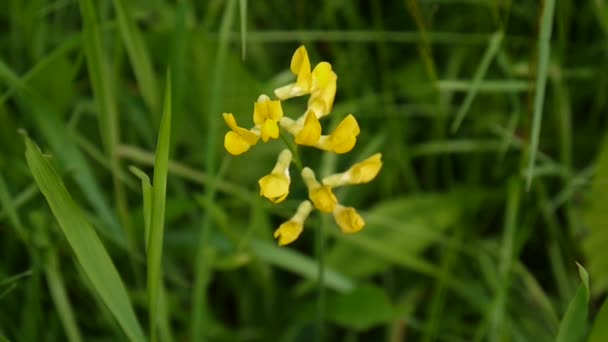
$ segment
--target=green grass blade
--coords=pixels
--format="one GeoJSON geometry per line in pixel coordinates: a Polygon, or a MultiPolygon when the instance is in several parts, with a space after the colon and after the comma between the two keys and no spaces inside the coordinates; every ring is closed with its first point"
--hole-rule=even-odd
{"type": "Polygon", "coordinates": [[[150,225],[153,197],[152,188],[149,177],[141,170],[134,166],[132,166],[128,169],[139,178],[141,179],[142,190],[143,196],[143,210],[144,220],[145,242],[145,246],[149,246],[149,241],[150,225]]]}
{"type": "Polygon", "coordinates": [[[153,342],[156,338],[156,328],[159,318],[160,292],[162,288],[162,257],[165,211],[167,177],[168,171],[171,125],[171,79],[170,72],[168,72],[165,93],[163,115],[161,119],[155,160],[152,193],[152,205],[150,225],[149,242],[147,246],[148,278],[148,291],[150,326],[150,334],[153,342]]]}
{"type": "Polygon", "coordinates": [[[60,270],[59,261],[56,250],[52,250],[47,254],[46,267],[45,272],[48,286],[51,297],[54,303],[69,342],[77,342],[82,341],[81,333],[78,328],[72,306],[68,298],[64,280],[60,270]]]}
{"type": "Polygon", "coordinates": [[[573,342],[582,341],[587,331],[587,325],[588,307],[590,294],[589,287],[589,276],[586,270],[578,264],[580,277],[582,282],[577,291],[574,297],[568,306],[567,310],[560,324],[558,333],[556,338],[556,342],[573,342]]]}
{"type": "Polygon", "coordinates": [[[544,7],[542,12],[541,23],[538,46],[538,71],[536,80],[536,84],[533,119],[532,125],[531,140],[526,177],[526,187],[529,191],[531,185],[539,142],[541,130],[542,113],[544,104],[546,84],[548,73],[548,67],[551,47],[550,42],[551,37],[555,5],[555,0],[545,0],[544,7]]]}
{"type": "Polygon", "coordinates": [[[123,0],[114,0],[114,5],[118,19],[118,24],[122,39],[126,48],[136,79],[144,100],[154,115],[158,116],[158,88],[156,79],[145,42],[138,28],[135,23],[131,13],[123,0]]]}
{"type": "Polygon", "coordinates": [[[29,138],[25,136],[26,148],[26,160],[34,178],[58,222],[61,229],[83,270],[89,279],[93,288],[114,316],[116,320],[131,341],[145,341],[145,338],[130,302],[128,294],[122,280],[105,248],[81,209],[74,201],[68,192],[65,186],[49,162],[45,158],[37,147],[29,138]]]}
{"type": "Polygon", "coordinates": [[[247,51],[247,0],[240,0],[239,4],[240,14],[240,23],[241,45],[241,56],[243,60],[245,60],[247,51]]]}
{"type": "Polygon", "coordinates": [[[587,342],[602,342],[608,340],[608,299],[605,299],[596,317],[587,342]]]}
{"type": "Polygon", "coordinates": [[[464,101],[456,114],[451,128],[452,132],[456,132],[467,114],[480,87],[489,66],[496,54],[499,48],[503,38],[503,33],[499,31],[492,35],[487,48],[477,69],[473,78],[473,81],[468,91],[464,101]]]}

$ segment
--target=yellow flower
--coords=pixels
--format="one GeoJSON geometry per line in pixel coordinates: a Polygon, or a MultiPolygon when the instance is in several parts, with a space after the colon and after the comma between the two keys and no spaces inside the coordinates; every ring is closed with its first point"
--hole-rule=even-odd
{"type": "Polygon", "coordinates": [[[337,84],[337,74],[331,70],[331,65],[326,62],[322,62],[317,65],[313,71],[313,83],[314,83],[308,103],[309,110],[313,110],[318,118],[328,115],[332,109],[335,97],[337,84]]]}
{"type": "Polygon", "coordinates": [[[275,95],[282,100],[294,97],[308,94],[312,85],[312,78],[311,67],[306,48],[302,45],[293,54],[290,67],[293,74],[297,75],[297,79],[295,83],[288,84],[275,90],[275,95]]]}
{"type": "Polygon", "coordinates": [[[381,160],[381,153],[376,153],[370,157],[351,166],[347,171],[328,176],[323,179],[323,184],[335,187],[352,184],[360,184],[369,182],[375,178],[381,169],[383,164],[381,160]]]}
{"type": "Polygon", "coordinates": [[[254,110],[253,119],[255,124],[260,127],[261,135],[263,141],[266,142],[271,138],[276,139],[279,135],[278,121],[283,117],[283,113],[280,101],[278,100],[271,100],[265,95],[260,95],[257,101],[254,105],[254,110]]]}
{"type": "Polygon", "coordinates": [[[246,152],[249,148],[257,143],[259,136],[251,131],[238,126],[234,117],[232,113],[222,113],[225,121],[231,130],[232,131],[227,132],[224,139],[224,145],[227,151],[233,155],[238,155],[246,152]]]}
{"type": "Polygon", "coordinates": [[[339,154],[347,153],[353,148],[356,143],[356,137],[360,134],[360,129],[356,120],[352,114],[349,114],[338,126],[335,131],[328,136],[327,135],[321,136],[316,146],[317,147],[324,150],[332,151],[339,154]]]}
{"type": "Polygon", "coordinates": [[[333,212],[335,207],[338,202],[336,197],[333,193],[331,187],[326,185],[322,185],[317,181],[313,170],[307,167],[302,170],[302,177],[308,189],[309,193],[309,197],[312,202],[317,209],[323,212],[329,213],[333,212]]]}
{"type": "Polygon", "coordinates": [[[303,229],[304,222],[307,218],[312,210],[312,204],[308,201],[303,201],[298,207],[297,211],[291,219],[287,221],[280,225],[278,229],[275,230],[274,235],[275,238],[278,238],[278,244],[282,246],[286,245],[294,241],[298,238],[301,233],[303,229]]]}
{"type": "Polygon", "coordinates": [[[355,209],[351,207],[347,207],[337,204],[334,209],[333,214],[335,220],[338,225],[343,233],[349,234],[358,232],[364,227],[365,223],[364,219],[357,213],[355,209]]]}
{"type": "Polygon", "coordinates": [[[296,144],[302,145],[313,146],[317,143],[321,135],[321,125],[317,117],[313,111],[309,110],[306,115],[306,117],[303,126],[295,136],[295,140],[296,144]]]}
{"type": "Polygon", "coordinates": [[[292,154],[287,148],[280,153],[276,164],[271,173],[263,177],[258,181],[260,188],[260,195],[268,199],[274,203],[280,203],[286,198],[289,192],[290,178],[289,168],[292,158],[292,154]]]}

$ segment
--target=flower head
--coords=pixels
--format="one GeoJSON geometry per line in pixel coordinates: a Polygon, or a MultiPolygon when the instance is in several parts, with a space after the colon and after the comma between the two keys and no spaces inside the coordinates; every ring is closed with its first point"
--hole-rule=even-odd
{"type": "Polygon", "coordinates": [[[350,114],[343,119],[334,132],[329,135],[321,136],[316,146],[321,149],[332,151],[339,154],[347,153],[353,148],[356,143],[356,137],[360,134],[360,129],[356,120],[352,114],[350,114]]]}
{"type": "Polygon", "coordinates": [[[365,223],[364,219],[359,215],[355,209],[351,207],[347,207],[337,204],[333,211],[333,215],[336,222],[340,228],[342,232],[348,234],[355,233],[359,231],[364,227],[365,223]]]}
{"type": "Polygon", "coordinates": [[[353,184],[360,184],[369,182],[375,178],[381,169],[383,164],[381,160],[381,153],[376,153],[370,157],[351,166],[347,171],[328,176],[323,179],[323,184],[336,187],[353,184]]]}
{"type": "Polygon", "coordinates": [[[296,82],[282,87],[275,90],[275,95],[282,100],[294,97],[308,94],[312,85],[312,78],[311,67],[306,48],[302,44],[294,53],[291,60],[290,68],[293,74],[297,75],[297,79],[296,82]]]}
{"type": "Polygon", "coordinates": [[[318,182],[312,169],[305,167],[302,171],[302,177],[308,189],[309,193],[309,197],[312,202],[317,209],[323,212],[329,213],[333,212],[335,207],[338,202],[336,197],[333,193],[331,187],[326,185],[322,185],[318,182]]]}
{"type": "Polygon", "coordinates": [[[313,71],[313,85],[308,103],[309,110],[313,110],[318,118],[328,115],[332,109],[336,92],[337,84],[337,74],[331,70],[331,65],[326,62],[322,62],[317,65],[313,71]]]}
{"type": "Polygon", "coordinates": [[[258,181],[260,188],[260,195],[268,199],[274,203],[280,203],[286,198],[289,192],[290,178],[289,168],[292,158],[292,154],[287,148],[280,153],[276,164],[271,173],[263,177],[258,181]]]}
{"type": "Polygon", "coordinates": [[[321,125],[316,115],[312,110],[308,110],[306,114],[305,120],[303,126],[295,136],[295,140],[296,144],[303,145],[314,146],[318,141],[321,135],[321,125]]]}
{"type": "Polygon", "coordinates": [[[306,200],[299,205],[297,210],[293,217],[289,220],[280,225],[278,229],[276,229],[274,233],[274,237],[278,239],[278,243],[281,247],[296,240],[299,236],[303,230],[304,221],[306,220],[313,208],[310,202],[306,200]]]}
{"type": "Polygon", "coordinates": [[[271,138],[276,139],[279,135],[278,121],[283,117],[283,113],[280,101],[278,100],[271,100],[265,95],[260,95],[256,103],[254,103],[254,110],[253,119],[255,124],[260,127],[261,135],[263,141],[266,142],[271,138]]]}
{"type": "Polygon", "coordinates": [[[231,130],[232,131],[227,132],[224,139],[224,145],[227,151],[233,155],[238,155],[246,152],[249,148],[257,143],[259,136],[251,131],[238,126],[234,117],[232,113],[222,113],[225,121],[231,130]]]}

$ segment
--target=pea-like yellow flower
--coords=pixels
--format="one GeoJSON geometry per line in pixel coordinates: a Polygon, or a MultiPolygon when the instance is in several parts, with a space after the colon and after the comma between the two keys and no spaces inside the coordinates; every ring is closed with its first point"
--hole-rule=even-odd
{"type": "Polygon", "coordinates": [[[381,157],[382,157],[381,153],[376,153],[368,158],[351,166],[346,172],[338,173],[325,177],[322,181],[323,184],[328,185],[335,188],[340,186],[354,184],[360,184],[369,182],[375,178],[381,169],[383,164],[381,157]]]}
{"type": "Polygon", "coordinates": [[[276,229],[274,233],[274,237],[278,239],[278,243],[281,247],[290,243],[291,243],[297,239],[303,230],[304,221],[306,220],[313,208],[310,202],[306,200],[301,203],[298,207],[296,212],[291,219],[281,224],[278,229],[276,229]]]}
{"type": "Polygon", "coordinates": [[[324,212],[329,213],[333,212],[335,207],[338,202],[336,196],[334,195],[330,186],[320,184],[316,178],[313,170],[307,167],[302,170],[302,177],[308,189],[310,199],[316,208],[320,211],[324,212]]]}
{"type": "Polygon", "coordinates": [[[360,134],[360,129],[355,117],[351,114],[343,119],[334,132],[329,135],[322,135],[315,146],[321,149],[341,154],[349,152],[356,145],[356,137],[360,134]]]}
{"type": "Polygon", "coordinates": [[[296,144],[302,145],[313,146],[317,143],[321,135],[322,128],[320,123],[315,113],[311,110],[309,110],[306,115],[305,120],[303,126],[300,131],[296,134],[295,139],[296,144]]]}
{"type": "Polygon", "coordinates": [[[274,203],[280,203],[286,198],[289,192],[290,180],[289,166],[292,160],[292,154],[288,149],[284,149],[279,155],[277,162],[271,173],[263,177],[258,181],[260,188],[260,195],[268,199],[274,203]]]}
{"type": "Polygon", "coordinates": [[[275,90],[275,95],[282,100],[294,97],[305,95],[309,93],[312,85],[312,75],[310,62],[306,48],[302,44],[294,53],[291,60],[290,68],[293,74],[297,75],[297,79],[295,83],[288,84],[275,90]]]}
{"type": "Polygon", "coordinates": [[[227,132],[224,139],[224,145],[227,151],[233,155],[239,155],[245,152],[252,146],[256,144],[259,138],[259,136],[253,132],[244,128],[238,126],[234,117],[233,113],[222,113],[225,121],[231,130],[232,131],[227,132]]]}
{"type": "Polygon", "coordinates": [[[260,95],[257,101],[254,105],[253,121],[260,130],[262,139],[265,143],[271,138],[276,139],[279,135],[279,130],[278,123],[283,116],[283,112],[280,100],[271,100],[265,95],[260,95]]]}
{"type": "Polygon", "coordinates": [[[331,70],[331,65],[326,62],[322,62],[317,65],[313,71],[313,83],[314,83],[308,103],[309,110],[313,110],[318,118],[328,115],[332,109],[335,97],[337,85],[337,74],[331,70]]]}
{"type": "Polygon", "coordinates": [[[352,234],[360,231],[364,227],[365,223],[364,219],[359,215],[355,209],[351,207],[347,207],[337,204],[334,209],[333,214],[335,220],[338,225],[343,233],[352,234]]]}

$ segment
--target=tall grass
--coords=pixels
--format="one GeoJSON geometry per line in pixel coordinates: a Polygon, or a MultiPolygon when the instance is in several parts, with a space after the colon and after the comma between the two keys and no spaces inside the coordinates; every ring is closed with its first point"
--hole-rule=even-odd
{"type": "MultiPolygon", "coordinates": [[[[608,281],[605,185],[608,177],[608,146],[605,133],[608,84],[608,5],[601,1],[477,1],[473,0],[277,2],[240,0],[189,2],[7,0],[0,3],[0,341],[110,340],[161,341],[404,341],[607,341],[605,297],[608,281]],[[324,174],[343,169],[379,150],[383,153],[384,168],[374,183],[335,191],[341,202],[359,208],[367,223],[361,234],[345,235],[323,216],[312,214],[301,237],[288,247],[277,247],[271,232],[293,213],[307,189],[294,183],[289,199],[277,206],[260,199],[257,181],[273,164],[282,143],[261,144],[238,158],[228,155],[223,147],[224,125],[221,112],[233,112],[239,122],[250,122],[254,100],[293,80],[288,68],[292,51],[305,43],[313,61],[328,60],[338,76],[338,92],[328,128],[351,112],[358,118],[362,133],[352,154],[319,156],[304,148],[298,156],[324,174]]],[[[284,103],[285,116],[299,117],[298,100],[284,103]]]]}

